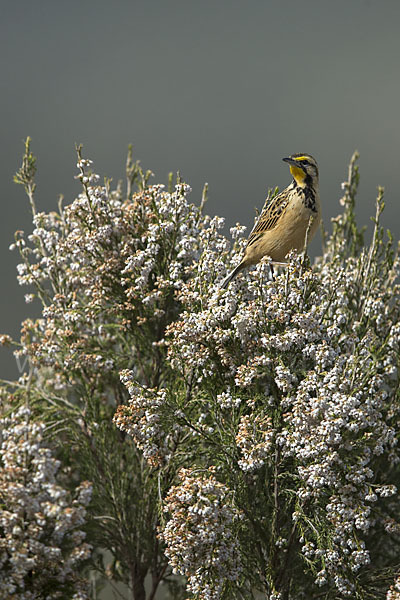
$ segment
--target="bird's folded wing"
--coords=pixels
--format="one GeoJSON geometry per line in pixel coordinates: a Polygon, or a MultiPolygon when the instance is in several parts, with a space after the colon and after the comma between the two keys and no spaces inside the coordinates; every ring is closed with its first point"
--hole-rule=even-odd
{"type": "Polygon", "coordinates": [[[272,198],[267,198],[261,213],[249,236],[247,246],[251,245],[261,237],[265,232],[274,228],[288,205],[289,197],[288,190],[286,189],[272,198]]]}

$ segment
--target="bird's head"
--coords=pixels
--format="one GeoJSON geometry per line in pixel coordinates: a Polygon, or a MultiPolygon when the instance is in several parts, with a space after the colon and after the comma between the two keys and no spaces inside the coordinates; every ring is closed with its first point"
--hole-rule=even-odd
{"type": "Polygon", "coordinates": [[[316,160],[311,155],[303,153],[296,154],[293,154],[286,158],[282,159],[290,165],[290,171],[297,184],[301,187],[312,186],[314,187],[318,185],[318,166],[316,160]]]}

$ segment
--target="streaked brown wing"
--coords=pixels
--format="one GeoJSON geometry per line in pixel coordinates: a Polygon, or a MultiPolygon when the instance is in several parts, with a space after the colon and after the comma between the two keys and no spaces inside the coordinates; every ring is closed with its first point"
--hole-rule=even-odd
{"type": "Polygon", "coordinates": [[[289,199],[289,190],[287,188],[271,199],[267,198],[259,218],[249,236],[247,246],[251,245],[267,231],[273,229],[276,225],[279,219],[287,207],[289,199]]]}

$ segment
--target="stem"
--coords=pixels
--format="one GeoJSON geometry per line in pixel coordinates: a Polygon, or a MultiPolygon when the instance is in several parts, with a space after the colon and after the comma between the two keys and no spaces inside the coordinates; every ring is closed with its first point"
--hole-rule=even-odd
{"type": "Polygon", "coordinates": [[[374,228],[373,237],[370,248],[368,256],[368,261],[364,277],[364,286],[367,290],[367,294],[365,295],[363,303],[360,310],[360,320],[362,319],[367,301],[369,297],[371,289],[371,285],[372,284],[368,285],[368,280],[374,256],[376,255],[377,247],[378,243],[379,221],[383,208],[383,198],[384,190],[380,187],[378,190],[378,196],[376,200],[376,212],[374,222],[375,223],[374,228]]]}
{"type": "Polygon", "coordinates": [[[35,216],[37,211],[36,212],[36,207],[34,199],[34,193],[35,185],[30,183],[30,184],[27,185],[27,193],[30,203],[33,216],[35,216]]]}
{"type": "Polygon", "coordinates": [[[161,570],[158,575],[153,577],[153,582],[152,589],[149,596],[148,600],[154,600],[159,584],[161,581],[164,575],[167,568],[168,564],[165,564],[163,568],[161,570]]]}
{"type": "Polygon", "coordinates": [[[145,591],[144,582],[145,575],[147,570],[143,570],[138,567],[136,562],[132,563],[131,562],[130,571],[131,586],[132,592],[132,596],[133,600],[146,600],[146,595],[145,591]]]}

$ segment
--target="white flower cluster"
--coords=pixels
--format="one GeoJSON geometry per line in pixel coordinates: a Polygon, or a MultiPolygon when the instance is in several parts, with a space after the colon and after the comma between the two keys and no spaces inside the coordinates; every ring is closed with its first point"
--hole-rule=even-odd
{"type": "Polygon", "coordinates": [[[120,405],[115,414],[113,420],[118,427],[133,437],[138,448],[142,450],[143,455],[150,465],[154,467],[162,465],[169,458],[168,449],[174,442],[182,429],[173,419],[170,425],[170,430],[168,435],[164,438],[164,430],[161,426],[161,420],[166,421],[170,414],[166,389],[154,390],[137,386],[133,371],[121,371],[121,380],[128,388],[130,396],[130,402],[128,406],[120,405]]]}
{"type": "Polygon", "coordinates": [[[174,192],[170,193],[163,190],[164,185],[154,185],[144,192],[144,197],[136,202],[148,203],[148,208],[153,211],[154,222],[150,223],[142,233],[140,240],[134,240],[138,247],[134,252],[123,252],[127,256],[125,266],[122,272],[124,285],[128,287],[128,297],[132,299],[141,300],[146,304],[155,308],[157,317],[162,317],[163,313],[157,310],[157,301],[160,296],[160,291],[166,287],[178,288],[188,266],[199,257],[197,237],[197,229],[196,222],[199,218],[198,210],[192,205],[188,204],[186,199],[191,190],[189,186],[182,184],[176,184],[174,192]],[[167,273],[159,268],[158,261],[159,254],[163,254],[168,258],[167,273]],[[149,279],[150,275],[156,285],[153,294],[149,294],[149,279]]]}
{"type": "Polygon", "coordinates": [[[400,600],[400,576],[398,577],[397,577],[394,583],[390,588],[387,593],[386,598],[386,600],[400,600]]]}
{"type": "Polygon", "coordinates": [[[174,573],[185,575],[187,579],[187,590],[200,600],[219,600],[227,590],[227,582],[237,582],[242,572],[239,547],[235,534],[241,515],[232,502],[229,489],[217,480],[213,474],[214,470],[211,466],[206,474],[198,475],[188,469],[182,469],[179,474],[181,480],[180,484],[171,488],[165,500],[164,511],[170,514],[170,518],[159,535],[166,545],[166,553],[174,573]]]}
{"type": "Polygon", "coordinates": [[[272,422],[270,417],[262,417],[258,415],[254,417],[249,415],[243,415],[240,419],[236,441],[237,445],[240,449],[243,457],[238,462],[239,467],[244,471],[251,471],[260,468],[264,463],[270,452],[274,435],[274,431],[272,427],[272,422]]]}
{"type": "Polygon", "coordinates": [[[85,523],[86,509],[91,497],[91,484],[85,481],[77,487],[72,499],[70,492],[58,483],[56,477],[60,464],[53,456],[50,448],[46,446],[44,439],[45,424],[31,421],[30,409],[23,407],[8,418],[0,420],[1,447],[0,452],[0,495],[3,509],[0,514],[0,597],[24,600],[57,599],[66,591],[73,600],[84,600],[89,597],[87,583],[78,576],[77,567],[91,556],[91,548],[85,541],[85,534],[82,528],[85,523]]]}

